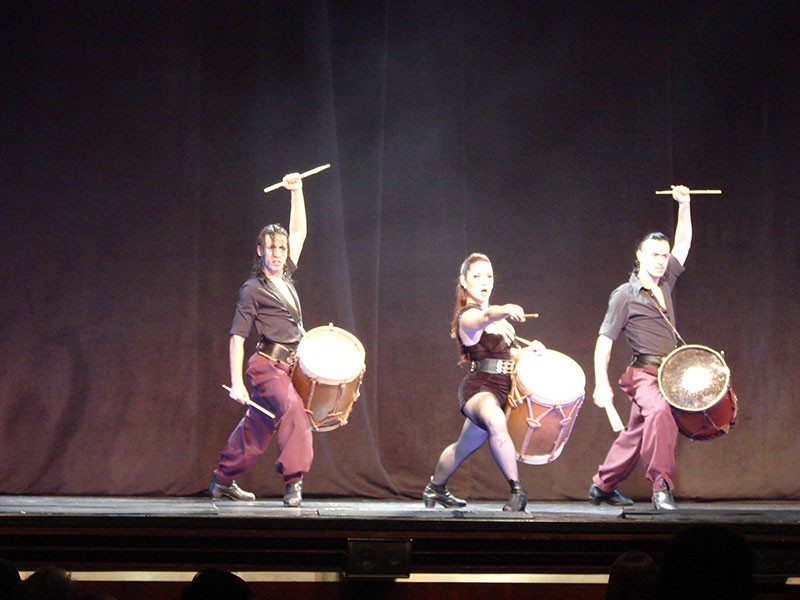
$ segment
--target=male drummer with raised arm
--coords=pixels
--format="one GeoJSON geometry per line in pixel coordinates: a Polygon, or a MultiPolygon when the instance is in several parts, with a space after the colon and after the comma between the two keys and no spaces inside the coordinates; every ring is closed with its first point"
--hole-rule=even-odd
{"type": "Polygon", "coordinates": [[[633,501],[621,495],[615,488],[633,472],[641,458],[647,480],[652,484],[652,503],[656,510],[677,510],[673,494],[676,467],[675,452],[678,429],[669,404],[659,389],[657,375],[662,359],[677,347],[672,291],[677,278],[681,273],[691,245],[692,233],[689,190],[684,186],[672,186],[674,200],[678,202],[678,214],[674,242],[671,252],[668,237],[662,233],[649,233],[637,244],[636,265],[628,282],[616,288],[611,294],[605,317],[599,331],[594,354],[595,387],[593,397],[595,404],[603,409],[613,403],[613,392],[607,373],[612,346],[623,331],[633,354],[632,362],[617,383],[631,400],[630,416],[626,426],[619,434],[593,478],[589,491],[589,502],[595,506],[603,502],[616,506],[632,505],[633,501]]]}
{"type": "Polygon", "coordinates": [[[256,403],[275,415],[271,417],[260,411],[249,408],[230,436],[220,455],[208,489],[214,499],[255,500],[255,495],[240,488],[234,480],[245,474],[266,449],[274,433],[276,438],[278,457],[274,466],[285,482],[284,506],[297,507],[302,503],[302,477],[309,471],[313,457],[311,428],[302,399],[292,385],[290,368],[295,356],[295,351],[304,333],[299,298],[291,279],[302,251],[307,231],[305,206],[301,176],[295,172],[284,177],[282,186],[291,191],[291,209],[288,233],[281,225],[268,225],[258,234],[252,274],[240,289],[230,333],[229,354],[231,378],[230,397],[242,404],[256,403]],[[253,326],[260,337],[255,353],[249,358],[246,375],[253,393],[251,399],[242,374],[244,358],[244,343],[253,326]]]}

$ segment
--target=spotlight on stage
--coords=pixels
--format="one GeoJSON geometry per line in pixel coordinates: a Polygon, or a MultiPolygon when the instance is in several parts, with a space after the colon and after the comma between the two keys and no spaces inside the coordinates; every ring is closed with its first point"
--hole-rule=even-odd
{"type": "Polygon", "coordinates": [[[344,572],[344,578],[354,580],[383,580],[401,578],[408,578],[410,574],[411,550],[411,540],[375,539],[354,539],[348,538],[346,561],[344,572]]]}

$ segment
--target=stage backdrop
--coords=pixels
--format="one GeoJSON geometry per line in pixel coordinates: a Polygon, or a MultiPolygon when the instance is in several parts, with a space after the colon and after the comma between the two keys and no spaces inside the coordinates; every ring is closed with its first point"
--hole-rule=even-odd
{"type": "MultiPolygon", "coordinates": [[[[725,352],[742,409],[731,434],[710,442],[678,441],[678,496],[699,499],[800,499],[800,435],[798,200],[800,6],[797,2],[569,2],[402,1],[298,2],[92,2],[4,9],[1,172],[0,349],[0,493],[15,494],[188,495],[204,490],[220,448],[244,410],[226,397],[228,332],[238,289],[249,273],[257,231],[266,223],[289,221],[289,192],[261,192],[286,173],[331,163],[331,169],[304,180],[310,231],[296,277],[308,328],[332,323],[355,334],[366,347],[366,377],[348,426],[315,435],[316,460],[304,488],[310,497],[418,498],[442,449],[456,438],[462,423],[455,396],[462,375],[449,329],[458,265],[472,251],[486,252],[494,261],[496,303],[514,302],[542,316],[517,327],[519,336],[538,339],[576,359],[587,373],[587,397],[563,455],[548,466],[520,466],[532,499],[581,499],[614,437],[603,412],[591,403],[593,346],[610,291],[629,277],[635,241],[648,230],[674,231],[676,203],[653,192],[673,184],[723,189],[723,195],[693,198],[694,241],[677,293],[678,327],[687,341],[725,352]]],[[[506,484],[485,447],[470,458],[451,480],[451,491],[473,500],[506,498],[506,484]]],[[[263,496],[281,494],[273,446],[241,484],[263,496]]],[[[650,494],[638,469],[621,490],[640,499],[650,494]]],[[[611,374],[622,372],[630,352],[622,339],[614,346],[611,374]]],[[[625,419],[630,404],[620,392],[615,401],[625,419]]]]}

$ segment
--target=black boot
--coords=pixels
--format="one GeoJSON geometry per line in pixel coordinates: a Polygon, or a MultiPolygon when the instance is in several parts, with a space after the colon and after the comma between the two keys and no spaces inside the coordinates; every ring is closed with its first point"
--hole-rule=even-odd
{"type": "Polygon", "coordinates": [[[422,496],[426,508],[434,508],[437,502],[446,508],[461,508],[466,506],[467,502],[456,497],[447,489],[445,485],[437,485],[432,483],[432,479],[424,489],[422,496]]]}
{"type": "Polygon", "coordinates": [[[612,506],[630,506],[634,505],[634,501],[621,495],[616,489],[606,493],[593,483],[589,488],[588,497],[590,504],[597,506],[604,502],[612,506]]]}
{"type": "Polygon", "coordinates": [[[503,511],[511,512],[512,511],[524,511],[527,504],[527,494],[524,487],[520,481],[509,480],[509,484],[511,489],[511,495],[509,500],[503,507],[503,511]]]}

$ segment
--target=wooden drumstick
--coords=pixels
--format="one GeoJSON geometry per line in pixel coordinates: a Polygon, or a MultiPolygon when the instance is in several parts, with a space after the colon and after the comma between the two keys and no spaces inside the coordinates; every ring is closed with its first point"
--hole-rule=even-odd
{"type": "MultiPolygon", "coordinates": [[[[275,418],[275,414],[249,399],[244,402],[250,406],[260,411],[270,417],[274,419],[275,418]]],[[[229,392],[231,391],[231,388],[223,384],[222,387],[229,392]]]]}
{"type": "MultiPolygon", "coordinates": [[[[703,190],[689,190],[688,194],[692,194],[696,195],[698,194],[717,195],[722,193],[722,190],[712,189],[705,189],[703,190]]],[[[671,195],[673,192],[673,190],[661,190],[654,193],[660,195],[671,195]]]]}
{"type": "Polygon", "coordinates": [[[539,317],[539,313],[526,313],[522,315],[524,316],[522,317],[529,318],[537,318],[539,317]]]}
{"type": "Polygon", "coordinates": [[[618,432],[625,428],[620,417],[614,405],[612,400],[609,404],[605,406],[606,414],[613,431],[618,432]]]}
{"type": "MultiPolygon", "coordinates": [[[[326,164],[315,168],[302,173],[299,175],[300,179],[304,178],[311,175],[315,174],[328,168],[332,165],[326,164]]],[[[264,192],[267,193],[283,187],[283,181],[272,185],[264,189],[264,192]]]]}

